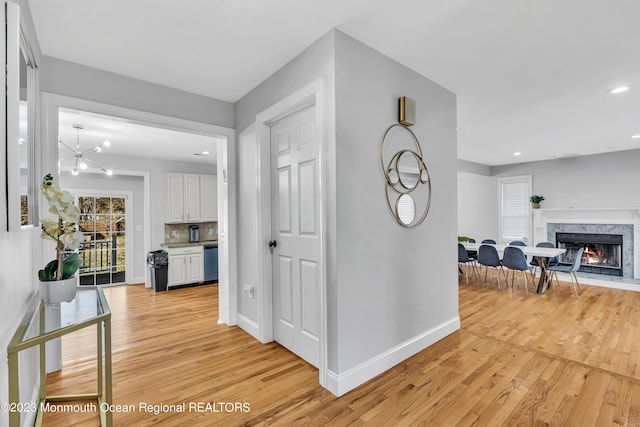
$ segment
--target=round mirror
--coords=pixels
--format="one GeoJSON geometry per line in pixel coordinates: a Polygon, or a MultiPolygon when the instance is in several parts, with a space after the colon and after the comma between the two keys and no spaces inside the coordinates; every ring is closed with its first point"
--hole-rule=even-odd
{"type": "Polygon", "coordinates": [[[393,186],[394,186],[398,183],[399,179],[398,173],[396,169],[390,168],[387,173],[387,179],[389,184],[393,186]]]}
{"type": "Polygon", "coordinates": [[[405,225],[410,225],[414,221],[416,212],[416,208],[414,200],[411,195],[407,194],[403,194],[398,197],[396,204],[396,215],[399,220],[405,225]]]}
{"type": "Polygon", "coordinates": [[[407,189],[412,189],[416,187],[420,179],[421,164],[418,155],[414,152],[410,150],[403,150],[397,158],[396,162],[399,175],[400,184],[407,189]]]}

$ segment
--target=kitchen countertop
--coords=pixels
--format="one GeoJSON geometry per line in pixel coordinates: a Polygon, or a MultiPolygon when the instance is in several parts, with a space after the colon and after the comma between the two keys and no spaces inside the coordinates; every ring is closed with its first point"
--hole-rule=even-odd
{"type": "Polygon", "coordinates": [[[168,243],[166,242],[161,244],[162,247],[169,248],[187,247],[196,246],[216,245],[218,244],[218,240],[202,240],[204,241],[194,242],[172,242],[168,243]]]}

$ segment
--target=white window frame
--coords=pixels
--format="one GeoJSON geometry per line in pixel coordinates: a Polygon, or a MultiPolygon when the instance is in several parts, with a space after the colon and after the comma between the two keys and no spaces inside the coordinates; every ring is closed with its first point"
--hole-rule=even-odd
{"type": "MultiPolygon", "coordinates": [[[[498,239],[499,239],[498,243],[507,244],[516,238],[509,238],[504,236],[503,229],[503,185],[506,183],[512,183],[523,182],[527,184],[527,202],[532,193],[532,175],[521,175],[519,176],[514,176],[498,178],[497,180],[498,202],[498,228],[499,234],[498,239]]],[[[532,214],[531,209],[531,204],[527,203],[528,208],[527,213],[528,226],[527,229],[527,235],[524,240],[527,245],[532,245],[532,222],[531,218],[532,214]]]]}

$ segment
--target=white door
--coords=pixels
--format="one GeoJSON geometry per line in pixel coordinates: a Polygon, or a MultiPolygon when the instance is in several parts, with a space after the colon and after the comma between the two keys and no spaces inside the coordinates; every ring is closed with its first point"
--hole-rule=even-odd
{"type": "Polygon", "coordinates": [[[272,237],[276,244],[272,249],[273,280],[274,330],[275,340],[316,367],[319,361],[320,280],[320,255],[319,216],[320,204],[318,182],[318,146],[315,136],[314,121],[314,108],[312,107],[280,120],[271,127],[272,203],[272,237]]]}

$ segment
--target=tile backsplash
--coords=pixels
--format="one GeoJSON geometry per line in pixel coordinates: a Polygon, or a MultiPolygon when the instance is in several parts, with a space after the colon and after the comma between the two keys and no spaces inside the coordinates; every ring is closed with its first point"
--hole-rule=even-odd
{"type": "MultiPolygon", "coordinates": [[[[193,224],[164,224],[164,243],[189,243],[189,226],[193,224]],[[175,235],[171,232],[175,231],[175,235]]],[[[200,241],[217,240],[217,222],[206,222],[202,223],[194,223],[200,226],[200,241]]]]}

